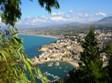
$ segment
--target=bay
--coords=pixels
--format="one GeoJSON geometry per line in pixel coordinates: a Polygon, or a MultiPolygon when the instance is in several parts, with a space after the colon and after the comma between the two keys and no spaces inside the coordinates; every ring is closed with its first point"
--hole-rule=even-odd
{"type": "Polygon", "coordinates": [[[23,41],[24,49],[27,54],[30,58],[34,58],[32,57],[37,56],[42,52],[37,51],[39,50],[37,49],[44,45],[49,44],[56,41],[58,39],[54,38],[51,38],[38,36],[28,35],[20,35],[20,36],[23,41]]]}
{"type": "MultiPolygon", "coordinates": [[[[39,36],[27,35],[20,35],[20,36],[23,41],[24,49],[26,53],[28,56],[28,57],[33,58],[35,56],[40,56],[38,55],[42,53],[38,51],[38,48],[43,47],[41,46],[49,44],[55,42],[56,42],[57,39],[55,38],[43,37],[39,36]]],[[[49,80],[55,80],[61,78],[63,78],[69,71],[73,69],[73,66],[67,63],[63,62],[50,62],[40,65],[39,66],[44,73],[48,76],[49,80]]]]}

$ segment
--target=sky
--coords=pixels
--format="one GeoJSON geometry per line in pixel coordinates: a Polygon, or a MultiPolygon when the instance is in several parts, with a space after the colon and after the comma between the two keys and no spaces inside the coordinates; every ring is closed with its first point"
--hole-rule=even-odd
{"type": "Polygon", "coordinates": [[[111,14],[112,8],[112,0],[58,0],[60,5],[60,8],[58,9],[52,8],[52,10],[51,14],[49,13],[43,8],[39,5],[38,0],[32,0],[34,1],[26,0],[22,0],[21,10],[22,12],[22,20],[17,23],[19,24],[23,23],[24,24],[29,24],[29,23],[33,25],[38,25],[36,24],[40,25],[44,23],[46,24],[48,23],[52,23],[69,22],[90,22],[95,21],[107,16],[111,16],[112,12],[111,14]]]}
{"type": "MultiPolygon", "coordinates": [[[[60,8],[58,9],[52,8],[52,12],[50,13],[43,8],[39,5],[38,0],[20,0],[22,1],[21,8],[22,14],[21,19],[15,24],[22,25],[38,25],[38,26],[42,25],[46,24],[44,25],[51,24],[58,24],[63,23],[76,22],[85,23],[97,21],[103,18],[108,16],[112,16],[112,0],[58,0],[59,4],[60,4],[60,8]]],[[[0,22],[1,24],[1,20],[0,18],[0,22]]]]}
{"type": "MultiPolygon", "coordinates": [[[[100,12],[111,13],[112,9],[112,0],[58,0],[60,5],[60,9],[57,10],[53,8],[52,11],[53,12],[62,12],[66,13],[70,11],[70,10],[74,11],[89,12],[93,13],[98,12],[100,12]]],[[[33,16],[32,17],[37,16],[41,16],[45,15],[44,16],[49,14],[46,10],[41,7],[39,6],[41,5],[39,5],[37,0],[33,0],[32,2],[29,0],[22,0],[22,7],[21,5],[22,9],[22,18],[28,17],[31,16],[29,17],[33,16]]]]}

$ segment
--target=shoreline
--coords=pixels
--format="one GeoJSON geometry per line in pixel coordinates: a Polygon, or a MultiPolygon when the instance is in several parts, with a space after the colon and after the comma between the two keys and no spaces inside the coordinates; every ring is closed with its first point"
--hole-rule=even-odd
{"type": "Polygon", "coordinates": [[[39,58],[35,57],[33,59],[32,57],[33,65],[40,64],[45,64],[51,62],[63,62],[69,64],[74,68],[78,69],[79,67],[79,63],[78,62],[80,61],[67,59],[66,58],[62,60],[54,59],[47,60],[43,61],[45,60],[41,61],[37,59],[39,58]]]}
{"type": "Polygon", "coordinates": [[[35,34],[31,34],[23,33],[19,33],[23,35],[33,36],[37,36],[41,37],[50,38],[59,39],[59,37],[51,35],[47,35],[35,34]]]}
{"type": "Polygon", "coordinates": [[[52,44],[50,44],[46,46],[41,47],[40,51],[44,52],[40,55],[38,56],[40,57],[35,57],[32,59],[35,65],[36,64],[41,64],[51,61],[61,61],[66,62],[74,66],[74,67],[78,68],[79,66],[78,62],[80,62],[79,57],[80,52],[84,51],[83,50],[79,44],[74,42],[75,41],[73,41],[69,39],[64,39],[62,40],[52,44]],[[70,50],[75,53],[75,56],[72,55],[70,50]]]}
{"type": "Polygon", "coordinates": [[[37,34],[37,36],[49,38],[52,38],[59,39],[59,37],[51,35],[41,35],[37,34]]]}

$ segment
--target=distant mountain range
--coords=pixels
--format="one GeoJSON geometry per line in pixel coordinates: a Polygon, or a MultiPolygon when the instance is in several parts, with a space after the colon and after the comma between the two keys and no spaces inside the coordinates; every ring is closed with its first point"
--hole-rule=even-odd
{"type": "MultiPolygon", "coordinates": [[[[104,18],[94,22],[86,23],[72,22],[67,23],[53,24],[55,25],[51,24],[53,25],[44,26],[44,28],[53,28],[57,29],[60,28],[61,29],[70,27],[68,28],[87,28],[91,25],[95,25],[97,27],[107,27],[112,28],[112,16],[107,16],[109,17],[104,17],[104,18]]],[[[40,28],[42,28],[41,26],[40,28]]],[[[35,28],[36,28],[36,27],[35,26],[35,28]]],[[[37,28],[38,28],[38,27],[37,26],[37,28]]]]}
{"type": "Polygon", "coordinates": [[[61,24],[58,25],[57,23],[57,25],[47,26],[47,28],[58,28],[56,29],[61,28],[59,29],[68,28],[87,28],[91,25],[93,25],[99,28],[112,28],[112,16],[107,16],[109,17],[105,17],[102,19],[94,22],[86,23],[72,22],[61,24]]]}
{"type": "Polygon", "coordinates": [[[105,23],[103,24],[107,23],[112,24],[112,16],[107,16],[109,17],[105,17],[97,22],[101,23],[105,23]]]}
{"type": "Polygon", "coordinates": [[[107,16],[109,17],[106,17],[94,23],[96,26],[103,27],[107,27],[112,28],[112,16],[107,16]]]}
{"type": "MultiPolygon", "coordinates": [[[[30,24],[26,25],[24,23],[21,25],[22,24],[17,25],[17,27],[26,29],[27,28],[31,28],[44,29],[49,29],[47,28],[53,29],[57,29],[70,28],[87,28],[91,25],[95,25],[97,27],[107,27],[112,28],[112,16],[107,16],[109,17],[105,17],[102,19],[94,22],[86,23],[72,22],[67,22],[53,23],[55,24],[51,23],[46,25],[44,25],[44,22],[42,26],[37,25],[33,25],[29,23],[30,24]]],[[[3,26],[5,26],[1,23],[0,25],[3,26]]]]}

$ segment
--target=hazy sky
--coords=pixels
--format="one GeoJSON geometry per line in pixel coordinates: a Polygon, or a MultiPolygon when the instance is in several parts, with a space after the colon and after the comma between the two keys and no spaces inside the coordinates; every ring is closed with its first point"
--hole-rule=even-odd
{"type": "Polygon", "coordinates": [[[32,2],[29,0],[22,0],[21,11],[22,9],[22,20],[21,20],[16,24],[32,25],[39,25],[37,26],[52,24],[66,23],[71,22],[79,22],[84,23],[93,22],[101,19],[108,16],[111,16],[112,6],[112,0],[58,0],[60,5],[60,9],[54,9],[53,7],[52,12],[50,15],[44,8],[43,8],[38,4],[38,0],[33,0],[33,2],[32,2]]]}
{"type": "MultiPolygon", "coordinates": [[[[60,8],[59,10],[53,9],[52,11],[53,13],[56,12],[54,13],[58,12],[62,12],[66,14],[67,12],[72,11],[76,13],[79,12],[94,13],[103,12],[101,13],[111,14],[112,8],[112,0],[58,0],[60,4],[60,8]]],[[[22,0],[22,14],[23,12],[22,18],[30,17],[39,16],[45,16],[49,14],[47,13],[49,12],[45,11],[45,9],[41,8],[38,3],[37,0],[33,0],[33,2],[32,2],[29,0],[22,0]]]]}
{"type": "MultiPolygon", "coordinates": [[[[53,8],[51,14],[49,13],[43,8],[39,5],[38,0],[21,0],[22,2],[21,6],[22,16],[20,20],[18,20],[16,24],[18,25],[37,26],[43,26],[55,24],[70,23],[78,22],[80,23],[84,23],[95,22],[99,20],[100,20],[105,17],[112,16],[112,0],[58,0],[60,5],[60,8],[58,9],[53,8]]],[[[0,19],[0,23],[2,23],[1,21],[1,17],[0,19]]]]}

